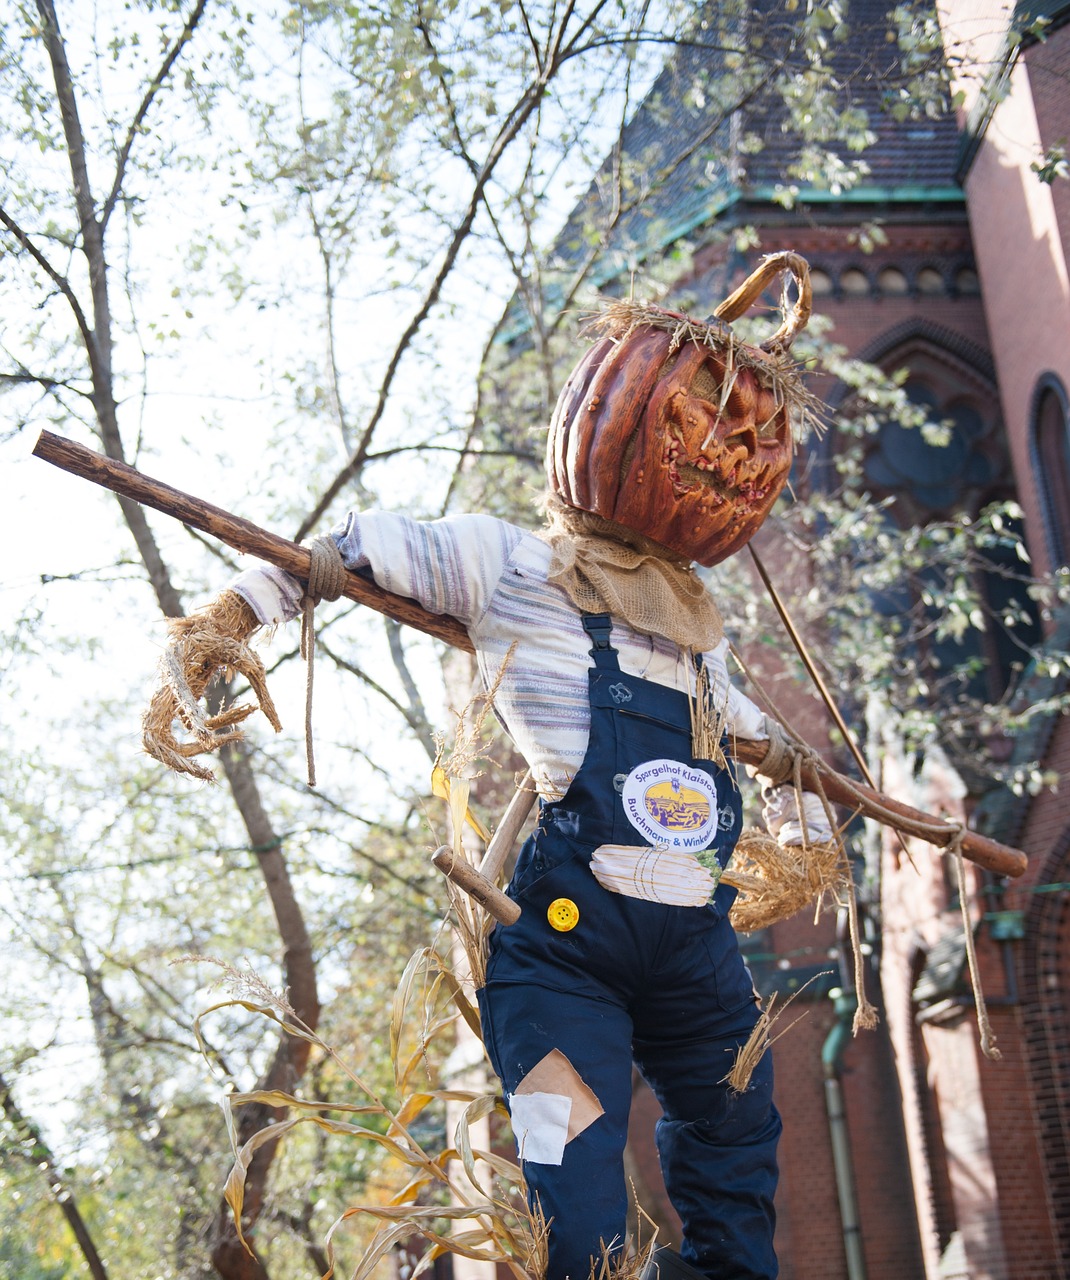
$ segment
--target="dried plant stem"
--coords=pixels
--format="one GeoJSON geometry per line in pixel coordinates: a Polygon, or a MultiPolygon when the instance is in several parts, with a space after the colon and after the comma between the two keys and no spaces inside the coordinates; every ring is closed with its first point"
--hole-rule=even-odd
{"type": "Polygon", "coordinates": [[[782,1018],[788,1007],[819,975],[815,975],[791,995],[779,1012],[774,1013],[777,997],[776,992],[770,997],[766,1009],[762,1011],[747,1041],[739,1051],[732,1068],[725,1079],[733,1091],[740,1093],[745,1091],[755,1068],[766,1051],[798,1022],[799,1018],[779,1031],[775,1036],[770,1034],[773,1027],[782,1018]]]}

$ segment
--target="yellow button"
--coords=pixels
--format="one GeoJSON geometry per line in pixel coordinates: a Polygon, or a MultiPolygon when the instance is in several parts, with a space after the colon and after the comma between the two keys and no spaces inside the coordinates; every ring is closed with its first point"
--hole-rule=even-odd
{"type": "Polygon", "coordinates": [[[575,927],[579,920],[579,911],[577,906],[572,900],[565,898],[560,898],[553,901],[548,908],[547,917],[550,924],[555,930],[563,932],[569,931],[575,927]]]}

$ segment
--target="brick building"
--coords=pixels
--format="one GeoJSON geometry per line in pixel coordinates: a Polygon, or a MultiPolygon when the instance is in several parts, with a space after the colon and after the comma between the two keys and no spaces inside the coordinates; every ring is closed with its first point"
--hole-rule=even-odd
{"type": "MultiPolygon", "coordinates": [[[[1049,1279],[1070,1274],[1070,825],[1064,789],[1019,796],[993,784],[984,754],[934,751],[911,757],[886,730],[877,705],[864,731],[884,790],[925,810],[964,816],[989,835],[1027,851],[1030,870],[1019,880],[1005,882],[968,864],[966,897],[990,1019],[1003,1060],[983,1057],[970,989],[957,881],[951,864],[926,847],[913,847],[913,867],[887,835],[859,852],[874,890],[867,911],[868,983],[882,1010],[879,1030],[851,1038],[851,980],[833,918],[795,917],[749,940],[755,971],[765,992],[799,990],[806,1015],[776,1047],[779,1104],[786,1117],[777,1238],[784,1280],[1049,1279]]],[[[865,460],[866,479],[900,523],[923,523],[1011,498],[1024,510],[1023,534],[1035,567],[1053,571],[1070,560],[1070,181],[1056,169],[1070,130],[1070,3],[1033,3],[1049,20],[1044,40],[1011,34],[1025,20],[1007,0],[940,0],[940,20],[966,97],[959,114],[899,122],[884,112],[880,57],[889,57],[887,0],[851,0],[852,34],[842,56],[855,70],[852,93],[877,138],[864,154],[868,174],[836,195],[802,183],[790,210],[779,201],[797,145],[773,99],[756,99],[654,197],[653,206],[614,232],[621,263],[663,253],[685,237],[695,248],[688,288],[698,315],[725,296],[754,261],[734,248],[733,229],[756,227],[763,251],[794,248],[811,262],[816,310],[831,320],[831,338],[887,371],[907,369],[907,394],[952,428],[943,450],[893,425],[882,430],[865,460]],[[882,233],[868,253],[861,232],[875,224],[882,233]]],[[[683,50],[663,74],[624,137],[628,153],[657,156],[700,126],[681,94],[700,68],[695,50],[683,50]]],[[[1017,741],[992,744],[1005,761],[1037,759],[1060,778],[1070,770],[1070,722],[1053,716],[1035,718],[1017,741]]],[[[657,1104],[637,1088],[631,1157],[641,1198],[671,1227],[671,1212],[659,1197],[649,1132],[657,1104]]],[[[1006,638],[994,633],[980,640],[979,667],[988,698],[1001,697],[1010,673],[1006,638]]],[[[1040,664],[1028,673],[1018,696],[1038,702],[1063,691],[1066,673],[1040,664]]],[[[1066,647],[1070,626],[1059,613],[1031,623],[1053,648],[1066,647]]],[[[816,743],[829,741],[819,714],[800,700],[792,708],[816,743]]],[[[849,391],[829,384],[820,390],[835,409],[849,391]]],[[[764,0],[771,23],[796,8],[764,0]]],[[[806,565],[781,565],[783,581],[796,581],[806,565]]]]}

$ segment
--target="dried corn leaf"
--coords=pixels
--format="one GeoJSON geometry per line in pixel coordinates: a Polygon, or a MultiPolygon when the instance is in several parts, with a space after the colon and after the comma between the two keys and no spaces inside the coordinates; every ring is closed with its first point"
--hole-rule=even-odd
{"type": "Polygon", "coordinates": [[[469,780],[458,778],[451,781],[448,790],[448,798],[451,822],[453,852],[455,857],[466,860],[462,840],[465,817],[469,810],[468,802],[471,784],[469,780]]]}
{"type": "Polygon", "coordinates": [[[483,1038],[480,1018],[477,1006],[473,1005],[468,999],[461,984],[453,973],[447,969],[443,969],[442,976],[456,1008],[470,1029],[481,1042],[483,1038]]]}
{"type": "Polygon", "coordinates": [[[395,1209],[378,1205],[351,1206],[332,1224],[326,1239],[328,1259],[332,1267],[322,1280],[328,1280],[334,1269],[333,1236],[338,1226],[355,1215],[366,1214],[390,1224],[377,1233],[354,1269],[350,1280],[365,1280],[396,1243],[417,1233],[440,1250],[487,1262],[510,1262],[509,1255],[494,1243],[494,1233],[484,1226],[478,1231],[448,1237],[432,1230],[428,1223],[439,1221],[479,1220],[481,1216],[493,1213],[494,1205],[478,1204],[469,1206],[402,1206],[395,1209]],[[494,1244],[491,1248],[479,1247],[486,1242],[494,1244]]]}
{"type": "Polygon", "coordinates": [[[470,1103],[459,1120],[456,1128],[455,1141],[462,1164],[469,1179],[484,1195],[491,1195],[482,1185],[476,1173],[476,1157],[471,1144],[471,1126],[494,1112],[501,1103],[497,1095],[487,1094],[470,1103]]]}
{"type": "Polygon", "coordinates": [[[427,971],[426,959],[429,949],[425,948],[414,953],[407,963],[394,994],[389,1032],[390,1038],[390,1054],[396,1087],[399,1093],[403,1092],[399,1062],[402,1035],[408,1010],[412,1002],[412,995],[418,978],[422,978],[427,971]]]}
{"type": "MultiPolygon", "coordinates": [[[[450,803],[452,814],[453,806],[452,794],[454,782],[439,763],[435,763],[432,773],[432,794],[450,803]]],[[[486,845],[490,839],[490,832],[467,803],[468,793],[466,788],[463,819],[486,845]]],[[[455,830],[460,830],[460,824],[455,821],[455,830]]]]}
{"type": "Polygon", "coordinates": [[[319,1037],[305,1027],[285,1016],[281,1016],[276,1006],[260,1002],[235,997],[212,1005],[200,1013],[194,1020],[194,1030],[200,1051],[207,1059],[211,1060],[210,1052],[200,1032],[200,1025],[209,1015],[222,1009],[239,1007],[262,1015],[278,1025],[289,1034],[315,1045],[324,1047],[319,1037]]]}
{"type": "Polygon", "coordinates": [[[400,1111],[396,1114],[395,1122],[402,1126],[409,1126],[434,1099],[434,1093],[416,1093],[407,1097],[400,1111]]]}
{"type": "Polygon", "coordinates": [[[259,1103],[274,1107],[291,1107],[296,1109],[319,1112],[324,1111],[341,1112],[349,1114],[372,1114],[381,1115],[383,1111],[381,1104],[353,1104],[305,1099],[299,1098],[279,1090],[256,1090],[248,1092],[229,1094],[228,1098],[231,1106],[238,1106],[250,1103],[259,1103]]]}
{"type": "Polygon", "coordinates": [[[400,1206],[414,1203],[420,1193],[424,1188],[432,1185],[441,1179],[441,1172],[437,1169],[432,1172],[426,1169],[413,1178],[398,1192],[389,1198],[388,1205],[400,1206]]]}

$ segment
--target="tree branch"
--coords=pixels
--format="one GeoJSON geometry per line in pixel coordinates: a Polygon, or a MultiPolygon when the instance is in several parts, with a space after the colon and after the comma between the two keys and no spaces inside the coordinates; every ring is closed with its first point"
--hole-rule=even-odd
{"type": "MultiPolygon", "coordinates": [[[[442,289],[472,228],[478,209],[483,202],[485,189],[502,156],[548,90],[549,84],[560,63],[564,31],[574,7],[574,0],[570,0],[559,28],[551,37],[544,66],[516,103],[501,127],[484,161],[469,198],[465,211],[455,229],[443,260],[421,304],[404,331],[390,359],[378,392],[377,399],[357,446],[296,531],[295,540],[300,542],[320,520],[344,486],[358,473],[365,460],[373,434],[385,410],[391,388],[403,357],[441,295],[442,289]]],[[[585,29],[606,1],[600,0],[581,29],[585,29]]]]}
{"type": "Polygon", "coordinates": [[[107,1270],[78,1207],[73,1194],[57,1165],[52,1151],[46,1142],[39,1127],[20,1110],[5,1078],[0,1073],[0,1109],[6,1116],[20,1138],[19,1152],[43,1173],[51,1194],[67,1221],[75,1237],[93,1280],[108,1280],[107,1270]]]}
{"type": "MultiPolygon", "coordinates": [[[[124,462],[124,451],[118,421],[112,370],[111,316],[103,226],[96,218],[89,178],[85,142],[80,122],[73,80],[52,0],[36,0],[50,61],[66,139],[77,214],[81,228],[82,246],[88,265],[93,311],[93,326],[83,323],[79,325],[90,366],[93,388],[93,400],[99,432],[108,456],[124,462]]],[[[144,513],[136,504],[120,498],[120,508],[143,562],[164,616],[181,616],[182,603],[144,513]]]]}
{"type": "Polygon", "coordinates": [[[0,221],[15,237],[23,249],[45,272],[69,303],[75,317],[75,321],[87,350],[91,352],[93,337],[93,330],[72,287],[66,277],[59,272],[36,246],[27,234],[4,209],[0,208],[0,221]]]}
{"type": "Polygon", "coordinates": [[[88,169],[84,134],[81,126],[73,80],[53,0],[35,0],[42,23],[42,30],[51,65],[67,148],[77,215],[80,227],[83,251],[88,262],[94,309],[94,329],[88,334],[87,353],[94,368],[94,382],[99,393],[104,385],[111,386],[111,353],[110,312],[107,302],[106,269],[102,227],[97,218],[88,169]]]}
{"type": "MultiPolygon", "coordinates": [[[[86,147],[79,117],[75,88],[53,0],[36,0],[61,114],[93,304],[93,328],[80,326],[91,370],[97,425],[111,466],[125,467],[123,444],[119,427],[112,363],[112,326],[105,245],[105,218],[97,219],[89,180],[86,147]]],[[[320,1013],[315,967],[307,932],[286,864],[245,753],[231,748],[223,753],[223,767],[238,810],[254,848],[270,851],[259,855],[260,871],[274,910],[283,952],[284,975],[294,1007],[307,1026],[316,1027],[320,1013]]],[[[141,505],[127,496],[119,496],[120,507],[165,617],[182,615],[182,604],[141,505]]],[[[225,1199],[216,1213],[211,1259],[225,1280],[268,1280],[263,1264],[240,1245],[225,1199]]],[[[261,1083],[266,1088],[293,1088],[307,1065],[309,1046],[280,1032],[270,1065],[261,1083]]],[[[247,1174],[245,1207],[247,1224],[256,1220],[262,1210],[268,1174],[276,1151],[273,1143],[260,1149],[247,1174]]],[[[239,1131],[242,1143],[275,1117],[272,1109],[253,1106],[243,1110],[239,1131]]],[[[107,212],[114,208],[130,151],[121,154],[107,212]]],[[[142,106],[147,112],[162,83],[159,77],[144,96],[142,106]]],[[[206,0],[198,0],[187,26],[192,33],[206,0]]],[[[188,38],[184,33],[172,50],[175,57],[188,38]]],[[[139,126],[136,119],[131,128],[130,147],[139,126]]],[[[173,57],[163,63],[163,75],[173,66],[173,57]]]]}
{"type": "MultiPolygon", "coordinates": [[[[318,648],[340,668],[355,676],[395,709],[418,738],[429,758],[434,759],[433,736],[430,726],[418,697],[412,706],[407,707],[361,668],[343,658],[318,637],[317,642],[318,648]]],[[[388,636],[393,654],[395,638],[399,624],[388,622],[388,636]]]]}
{"type": "Polygon", "coordinates": [[[196,0],[195,5],[181,32],[165,56],[160,68],[147,89],[136,113],[128,128],[127,134],[117,160],[116,170],[111,189],[102,207],[99,219],[101,234],[105,231],[121,191],[132,149],[157,95],[162,88],[182,51],[191,38],[205,10],[207,0],[196,0]]]}

